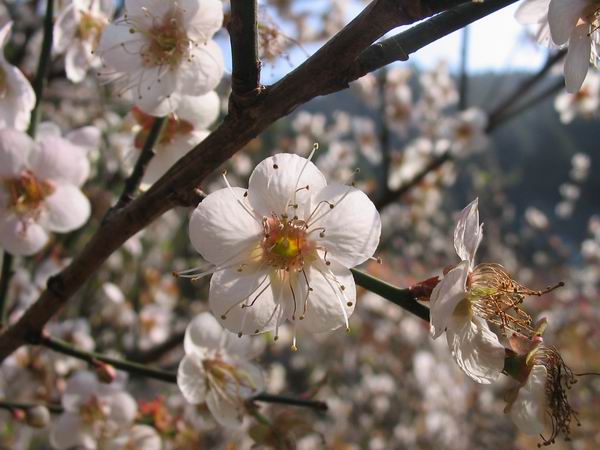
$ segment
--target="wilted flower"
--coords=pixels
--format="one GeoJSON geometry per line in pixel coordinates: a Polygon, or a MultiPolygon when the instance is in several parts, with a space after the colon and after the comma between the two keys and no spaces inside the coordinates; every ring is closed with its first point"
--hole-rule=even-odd
{"type": "Polygon", "coordinates": [[[576,381],[575,375],[565,363],[556,349],[543,344],[540,337],[528,353],[521,355],[515,354],[507,359],[507,373],[515,378],[520,384],[512,393],[505,411],[510,414],[511,419],[522,432],[541,436],[543,445],[552,444],[560,433],[568,439],[570,432],[570,428],[573,421],[579,424],[577,414],[569,404],[567,396],[567,392],[576,381]]]}
{"type": "Polygon", "coordinates": [[[106,28],[100,39],[98,54],[110,69],[100,73],[110,81],[117,81],[119,91],[132,93],[135,104],[148,114],[162,116],[174,111],[180,102],[183,95],[202,95],[215,88],[221,79],[224,68],[223,56],[219,47],[211,38],[221,28],[223,17],[222,3],[218,0],[125,0],[126,14],[106,28]]]}
{"type": "Polygon", "coordinates": [[[381,228],[379,213],[366,195],[354,187],[335,183],[327,185],[325,178],[310,160],[296,155],[282,153],[265,159],[255,169],[250,177],[248,190],[229,187],[211,193],[195,210],[190,221],[189,233],[193,246],[214,268],[207,270],[194,269],[181,274],[195,279],[212,273],[209,298],[212,311],[228,330],[243,334],[254,334],[274,329],[276,337],[279,325],[287,319],[297,326],[313,332],[331,331],[343,325],[349,328],[348,318],[353,312],[356,297],[354,280],[349,269],[371,258],[378,244],[381,228]]]}
{"type": "Polygon", "coordinates": [[[61,401],[65,411],[58,419],[51,430],[50,439],[53,446],[58,449],[65,449],[76,447],[93,450],[100,448],[123,448],[117,445],[125,440],[133,424],[137,410],[137,405],[135,401],[128,393],[124,392],[118,382],[108,385],[100,383],[91,372],[81,371],[72,376],[68,381],[61,401]]]}
{"type": "Polygon", "coordinates": [[[28,127],[30,119],[31,112],[35,105],[36,99],[34,91],[27,79],[19,69],[7,62],[4,56],[4,48],[8,42],[12,27],[12,22],[7,22],[0,30],[0,128],[8,127],[23,131],[28,127]]]}
{"type": "Polygon", "coordinates": [[[110,0],[71,0],[58,17],[54,27],[54,48],[59,53],[65,53],[65,70],[68,79],[75,83],[81,82],[85,77],[87,70],[91,67],[99,67],[100,61],[94,53],[99,42],[100,37],[114,8],[114,2],[110,0]]]}
{"type": "Polygon", "coordinates": [[[90,203],[80,189],[89,174],[89,165],[85,149],[57,136],[46,136],[38,144],[24,133],[10,129],[2,129],[0,135],[0,245],[10,253],[18,255],[31,255],[40,250],[48,240],[48,231],[65,233],[77,229],[86,222],[90,214],[90,203]]]}
{"type": "Polygon", "coordinates": [[[248,361],[253,355],[251,338],[245,337],[238,337],[224,329],[210,313],[201,313],[187,326],[184,342],[185,356],[179,365],[177,383],[185,399],[192,404],[205,403],[212,414],[221,425],[235,427],[241,424],[245,411],[245,401],[264,389],[264,377],[260,368],[248,361]]]}

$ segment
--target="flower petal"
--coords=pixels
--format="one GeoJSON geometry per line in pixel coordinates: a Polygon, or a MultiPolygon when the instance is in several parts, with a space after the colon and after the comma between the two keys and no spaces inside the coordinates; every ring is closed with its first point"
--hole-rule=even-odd
{"type": "Polygon", "coordinates": [[[525,384],[519,390],[517,396],[510,409],[510,418],[521,431],[527,434],[536,435],[542,434],[546,430],[545,413],[547,405],[546,392],[547,370],[543,365],[534,365],[525,384]]]}
{"type": "Polygon", "coordinates": [[[108,418],[122,429],[127,429],[133,422],[137,413],[137,404],[133,397],[127,393],[122,391],[120,391],[108,396],[104,399],[106,403],[110,408],[110,410],[108,418]]]}
{"type": "Polygon", "coordinates": [[[224,329],[211,313],[207,312],[203,312],[195,317],[186,328],[184,340],[184,348],[186,355],[197,354],[201,356],[205,355],[207,350],[219,350],[222,346],[224,335],[229,332],[224,329]]]}
{"type": "MultiPolygon", "coordinates": [[[[200,7],[196,10],[194,14],[186,14],[187,33],[189,38],[198,42],[206,42],[222,27],[223,21],[223,3],[219,0],[204,0],[200,3],[200,7]]],[[[198,0],[193,0],[195,4],[198,0]]]]}
{"type": "Polygon", "coordinates": [[[372,201],[362,191],[350,186],[334,183],[325,187],[314,197],[313,204],[317,209],[309,223],[309,231],[324,228],[324,237],[320,235],[318,231],[313,232],[317,242],[327,250],[329,257],[344,266],[349,268],[361,264],[373,255],[379,243],[381,231],[381,221],[380,216],[372,201]],[[330,205],[336,205],[332,209],[330,205]]]}
{"type": "Polygon", "coordinates": [[[592,42],[589,34],[590,24],[581,24],[576,27],[573,32],[569,41],[569,45],[567,55],[565,59],[564,68],[565,83],[567,92],[572,93],[576,93],[581,87],[585,79],[588,72],[591,53],[591,48],[592,42]]]}
{"type": "Polygon", "coordinates": [[[254,250],[253,246],[258,246],[261,240],[263,230],[257,218],[251,216],[250,212],[244,209],[241,204],[248,208],[248,203],[244,197],[245,190],[238,188],[225,188],[211,193],[200,203],[193,213],[189,225],[189,235],[193,246],[207,261],[218,266],[225,263],[232,263],[249,259],[249,252],[254,250]]]}
{"type": "Polygon", "coordinates": [[[584,8],[588,5],[588,0],[551,0],[549,6],[548,15],[548,19],[550,27],[550,32],[554,43],[558,45],[565,44],[569,39],[580,17],[582,17],[584,8]]]}
{"type": "Polygon", "coordinates": [[[210,309],[223,326],[234,333],[253,334],[270,330],[274,328],[280,315],[287,319],[287,305],[280,297],[281,283],[270,276],[270,271],[265,269],[251,272],[239,272],[235,269],[229,269],[214,274],[211,279],[209,297],[210,309]],[[243,308],[242,304],[251,305],[243,308]]]}
{"type": "Polygon", "coordinates": [[[32,139],[24,133],[10,128],[0,129],[0,177],[9,177],[19,175],[24,169],[28,168],[27,160],[30,153],[35,150],[36,145],[32,139]]]}
{"type": "Polygon", "coordinates": [[[430,310],[431,332],[434,339],[438,338],[445,330],[450,319],[457,305],[465,299],[466,291],[466,283],[469,271],[468,262],[463,261],[447,273],[441,281],[435,286],[430,297],[430,310]]]}
{"type": "Polygon", "coordinates": [[[206,404],[209,410],[215,419],[221,426],[231,428],[238,428],[242,425],[243,417],[242,403],[234,403],[229,400],[222,397],[214,390],[210,390],[206,398],[206,404]]]}
{"type": "MultiPolygon", "coordinates": [[[[108,65],[117,71],[127,73],[133,72],[144,66],[142,55],[142,49],[149,44],[149,39],[141,32],[131,32],[132,27],[124,21],[120,21],[117,23],[109,24],[104,30],[101,36],[97,50],[97,54],[103,59],[104,63],[108,65]]],[[[168,2],[161,2],[166,4],[168,2]]]]}
{"type": "Polygon", "coordinates": [[[192,404],[198,404],[203,403],[206,399],[207,390],[205,377],[206,375],[201,359],[194,355],[186,355],[179,364],[177,376],[177,384],[186,401],[192,404]]]}
{"type": "Polygon", "coordinates": [[[515,17],[519,23],[526,25],[539,23],[547,17],[550,0],[524,0],[519,6],[515,14],[515,17]]]}
{"type": "Polygon", "coordinates": [[[29,159],[31,168],[36,175],[42,179],[56,181],[61,181],[79,186],[83,184],[89,175],[90,171],[90,166],[85,150],[65,139],[55,136],[46,136],[43,140],[38,143],[38,150],[30,154],[29,159]]]}
{"type": "Polygon", "coordinates": [[[461,369],[473,380],[482,384],[489,384],[497,379],[504,367],[505,349],[496,336],[490,329],[484,319],[474,316],[471,320],[464,322],[457,322],[451,321],[448,325],[446,332],[448,344],[454,358],[461,369]],[[454,326],[455,322],[458,327],[454,326]]]}
{"type": "Polygon", "coordinates": [[[96,441],[90,433],[90,430],[83,423],[78,415],[68,412],[62,414],[55,423],[50,432],[50,442],[53,448],[60,449],[69,449],[81,446],[86,449],[96,449],[96,441]]]}
{"type": "Polygon", "coordinates": [[[221,80],[224,72],[224,60],[222,51],[218,44],[212,40],[193,48],[189,60],[182,62],[178,68],[177,73],[178,90],[183,94],[196,96],[205,94],[217,87],[221,80]]]}
{"type": "Polygon", "coordinates": [[[324,264],[313,264],[304,269],[312,291],[308,291],[306,282],[302,276],[298,276],[297,302],[295,318],[304,317],[296,322],[300,327],[314,333],[319,333],[334,330],[346,325],[346,319],[352,315],[356,302],[356,287],[352,274],[347,268],[333,262],[329,267],[324,264]],[[306,303],[306,312],[303,311],[306,303]]]}
{"type": "Polygon", "coordinates": [[[28,219],[20,218],[13,214],[3,215],[0,211],[0,246],[9,253],[14,255],[25,256],[33,255],[42,249],[46,244],[48,240],[48,236],[46,232],[38,223],[28,219]]]}
{"type": "Polygon", "coordinates": [[[310,212],[310,204],[311,194],[321,191],[327,184],[324,176],[312,162],[295,154],[281,153],[265,159],[257,165],[249,178],[248,199],[254,210],[262,216],[269,216],[274,213],[279,215],[292,213],[292,203],[300,205],[296,211],[299,217],[307,217],[310,212]],[[308,185],[309,189],[302,189],[308,185]]]}
{"type": "Polygon", "coordinates": [[[478,199],[475,199],[461,211],[454,233],[454,246],[457,253],[461,260],[469,261],[469,267],[471,270],[474,266],[475,255],[482,239],[483,235],[483,224],[479,225],[478,199]]]}
{"type": "Polygon", "coordinates": [[[176,113],[178,119],[186,121],[193,125],[195,129],[206,129],[218,118],[220,110],[220,100],[218,95],[215,91],[211,91],[203,95],[197,96],[183,96],[180,101],[176,113]]]}
{"type": "Polygon", "coordinates": [[[45,219],[47,220],[47,226],[51,231],[65,233],[79,228],[89,219],[91,212],[91,206],[89,201],[79,188],[75,186],[67,184],[61,184],[56,187],[54,192],[44,200],[46,211],[45,219]]]}

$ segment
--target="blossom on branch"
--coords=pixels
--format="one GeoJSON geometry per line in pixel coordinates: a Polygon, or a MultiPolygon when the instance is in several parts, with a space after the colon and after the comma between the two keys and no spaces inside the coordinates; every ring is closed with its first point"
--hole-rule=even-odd
{"type": "Polygon", "coordinates": [[[189,233],[193,246],[213,267],[188,270],[179,274],[193,279],[212,274],[209,298],[211,310],[227,329],[240,334],[253,334],[274,330],[277,339],[279,326],[286,320],[293,322],[294,334],[292,349],[296,348],[296,326],[312,332],[323,332],[349,326],[348,318],[353,312],[356,300],[355,283],[349,268],[360,264],[371,258],[378,245],[381,229],[380,217],[373,203],[364,193],[352,186],[334,183],[328,184],[322,174],[310,160],[296,155],[281,153],[263,160],[252,173],[247,190],[230,186],[225,178],[228,187],[211,193],[195,210],[190,221],[189,233]]]}
{"type": "Polygon", "coordinates": [[[31,255],[42,249],[49,239],[48,231],[64,233],[74,230],[82,226],[90,216],[91,209],[89,201],[80,188],[87,178],[90,170],[85,147],[79,146],[68,140],[54,135],[45,136],[37,143],[24,133],[11,129],[2,129],[0,133],[0,246],[10,253],[17,255],[31,255]]]}
{"type": "Polygon", "coordinates": [[[99,73],[105,80],[117,82],[118,93],[131,92],[135,104],[146,113],[156,116],[164,116],[176,109],[183,95],[202,95],[215,88],[220,81],[224,70],[223,56],[219,47],[211,38],[221,28],[223,19],[222,2],[217,0],[125,0],[125,15],[106,27],[100,39],[98,53],[107,67],[99,73]]]}
{"type": "Polygon", "coordinates": [[[184,340],[185,356],[179,365],[177,383],[185,399],[192,404],[205,403],[217,422],[226,427],[236,427],[241,425],[246,410],[245,401],[263,390],[265,382],[261,368],[247,360],[257,351],[253,348],[254,342],[248,337],[239,338],[223,328],[210,313],[200,313],[187,327],[184,340]]]}

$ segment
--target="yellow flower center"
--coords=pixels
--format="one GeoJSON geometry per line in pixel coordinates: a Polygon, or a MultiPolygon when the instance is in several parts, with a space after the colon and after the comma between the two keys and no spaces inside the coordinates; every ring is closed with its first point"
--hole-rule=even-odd
{"type": "Polygon", "coordinates": [[[184,59],[188,57],[190,45],[192,44],[181,24],[180,11],[175,11],[168,15],[162,23],[155,26],[148,31],[143,31],[132,29],[131,32],[139,31],[146,35],[150,42],[142,51],[141,55],[146,66],[169,66],[173,68],[177,67],[184,59]]]}
{"type": "Polygon", "coordinates": [[[262,244],[263,250],[263,257],[267,264],[275,268],[296,271],[301,271],[307,261],[317,257],[314,244],[308,239],[306,222],[297,218],[289,219],[284,216],[274,216],[263,219],[264,239],[262,244]]]}
{"type": "Polygon", "coordinates": [[[106,21],[101,18],[96,17],[88,12],[84,11],[80,11],[81,17],[78,28],[76,31],[76,38],[77,38],[83,41],[91,41],[95,47],[98,45],[100,37],[106,25],[106,21]]]}
{"type": "Polygon", "coordinates": [[[43,200],[54,192],[54,187],[49,181],[39,180],[31,171],[24,171],[20,176],[4,179],[4,186],[9,195],[8,204],[8,208],[19,214],[23,214],[29,212],[33,212],[39,208],[43,200]]]}

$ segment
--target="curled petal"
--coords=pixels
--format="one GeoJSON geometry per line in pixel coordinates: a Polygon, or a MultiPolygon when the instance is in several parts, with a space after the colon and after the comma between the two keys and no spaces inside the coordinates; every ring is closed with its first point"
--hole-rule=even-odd
{"type": "Polygon", "coordinates": [[[469,261],[470,268],[474,268],[474,263],[475,255],[482,239],[483,235],[483,224],[479,225],[478,199],[477,198],[461,211],[457,225],[454,234],[454,243],[455,249],[459,257],[463,260],[469,261]]]}
{"type": "Polygon", "coordinates": [[[187,354],[182,360],[178,368],[177,379],[177,384],[187,402],[194,404],[199,404],[206,401],[207,390],[206,381],[206,373],[202,363],[202,360],[195,355],[187,354]]]}
{"type": "Polygon", "coordinates": [[[484,319],[475,316],[471,320],[464,322],[449,323],[446,332],[448,344],[454,358],[461,369],[472,379],[478,383],[489,384],[497,379],[504,367],[505,349],[496,336],[490,329],[484,319]]]}
{"type": "Polygon", "coordinates": [[[434,339],[440,336],[444,331],[458,304],[465,299],[466,291],[466,283],[469,271],[468,262],[463,260],[459,265],[448,272],[440,282],[435,286],[430,297],[430,304],[431,332],[434,339]]]}

